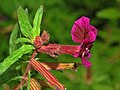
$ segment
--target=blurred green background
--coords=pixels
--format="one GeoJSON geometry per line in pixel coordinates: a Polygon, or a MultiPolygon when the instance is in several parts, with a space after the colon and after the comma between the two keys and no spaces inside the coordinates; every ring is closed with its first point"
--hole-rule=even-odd
{"type": "MultiPolygon", "coordinates": [[[[88,16],[91,20],[91,24],[95,26],[98,30],[98,35],[93,47],[91,50],[92,56],[90,59],[91,63],[92,61],[92,66],[91,70],[87,70],[86,68],[82,66],[78,67],[77,72],[75,72],[72,70],[67,70],[62,72],[52,71],[52,72],[67,89],[68,90],[120,90],[120,0],[0,0],[0,62],[1,62],[10,54],[8,53],[9,47],[9,37],[12,30],[14,26],[17,21],[17,10],[20,5],[24,8],[28,8],[29,11],[30,21],[32,21],[34,14],[41,4],[42,5],[44,6],[44,13],[42,23],[42,30],[47,30],[49,33],[51,37],[50,43],[69,44],[77,44],[72,41],[71,36],[71,29],[74,22],[77,19],[84,15],[84,16],[88,16]]],[[[80,60],[68,55],[61,55],[57,58],[59,59],[48,58],[48,56],[47,55],[43,55],[41,60],[52,61],[59,60],[59,62],[79,62],[80,60]]]]}

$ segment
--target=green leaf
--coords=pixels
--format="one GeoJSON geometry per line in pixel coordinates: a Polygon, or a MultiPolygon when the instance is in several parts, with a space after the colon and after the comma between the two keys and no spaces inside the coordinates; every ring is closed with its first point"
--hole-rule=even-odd
{"type": "Polygon", "coordinates": [[[40,6],[40,7],[37,11],[34,18],[33,23],[33,27],[32,31],[34,36],[34,38],[39,35],[40,35],[40,27],[42,19],[43,11],[43,6],[40,6]]]}
{"type": "Polygon", "coordinates": [[[98,13],[97,11],[97,17],[105,19],[114,20],[116,20],[120,18],[120,14],[118,9],[113,7],[109,8],[107,8],[99,11],[98,13]]]}
{"type": "Polygon", "coordinates": [[[30,39],[26,38],[18,38],[16,41],[16,43],[22,42],[23,43],[31,43],[32,45],[32,41],[30,39]]]}
{"type": "MultiPolygon", "coordinates": [[[[18,71],[16,69],[17,66],[21,64],[20,60],[18,60],[18,61],[11,65],[10,68],[9,68],[1,75],[0,76],[0,85],[7,82],[8,82],[12,81],[10,80],[19,75],[18,71]],[[11,73],[12,71],[12,75],[11,73]]],[[[20,80],[20,79],[19,78],[19,80],[20,80]]]]}
{"type": "Polygon", "coordinates": [[[0,64],[0,76],[2,74],[14,63],[25,54],[31,52],[29,51],[33,51],[31,50],[35,48],[31,45],[23,45],[23,46],[19,48],[19,49],[15,51],[2,62],[0,64]]]}
{"type": "Polygon", "coordinates": [[[9,54],[11,55],[17,48],[15,42],[17,38],[18,34],[18,30],[19,30],[18,24],[16,24],[10,36],[9,45],[9,54]]]}
{"type": "Polygon", "coordinates": [[[23,35],[30,38],[31,39],[33,39],[33,36],[31,32],[32,28],[31,24],[30,24],[27,11],[23,10],[24,9],[20,7],[18,10],[18,18],[20,26],[21,31],[23,35]]]}

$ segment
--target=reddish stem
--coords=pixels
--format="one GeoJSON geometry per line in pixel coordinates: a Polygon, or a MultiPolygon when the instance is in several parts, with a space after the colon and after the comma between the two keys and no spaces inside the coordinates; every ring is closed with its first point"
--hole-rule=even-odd
{"type": "Polygon", "coordinates": [[[29,62],[26,68],[26,70],[23,76],[23,77],[18,85],[14,90],[19,90],[22,85],[23,85],[25,80],[28,75],[28,71],[29,71],[31,67],[30,62],[36,57],[37,53],[38,52],[34,51],[30,59],[29,58],[29,62]]]}
{"type": "Polygon", "coordinates": [[[86,72],[87,70],[86,78],[88,82],[91,78],[91,68],[85,68],[87,69],[86,72]]]}

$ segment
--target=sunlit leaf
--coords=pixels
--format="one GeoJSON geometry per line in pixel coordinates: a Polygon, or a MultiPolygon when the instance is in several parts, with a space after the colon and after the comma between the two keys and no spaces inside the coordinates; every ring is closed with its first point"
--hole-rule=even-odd
{"type": "Polygon", "coordinates": [[[16,43],[21,43],[19,42],[26,43],[32,43],[32,41],[30,39],[26,38],[18,38],[16,41],[16,43]]]}
{"type": "Polygon", "coordinates": [[[40,6],[40,7],[37,11],[34,18],[33,23],[33,27],[32,31],[34,36],[34,38],[39,35],[40,35],[40,27],[42,19],[43,11],[43,6],[40,6]]]}
{"type": "Polygon", "coordinates": [[[33,37],[31,32],[32,28],[32,27],[29,21],[28,14],[27,12],[23,10],[24,9],[20,7],[18,10],[18,18],[20,26],[21,31],[23,35],[30,38],[31,40],[33,37]]]}
{"type": "Polygon", "coordinates": [[[29,51],[33,51],[31,50],[35,48],[31,45],[23,45],[23,46],[19,48],[19,49],[15,51],[9,56],[5,59],[4,60],[4,61],[0,63],[0,75],[4,73],[10,66],[20,58],[25,54],[31,52],[29,51]]]}

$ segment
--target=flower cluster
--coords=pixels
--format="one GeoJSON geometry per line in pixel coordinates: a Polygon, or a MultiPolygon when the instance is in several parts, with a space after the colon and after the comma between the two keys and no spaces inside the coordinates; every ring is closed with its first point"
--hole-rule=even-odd
{"type": "MultiPolygon", "coordinates": [[[[67,45],[55,44],[51,44],[43,45],[45,44],[41,45],[38,49],[37,47],[37,52],[41,53],[45,52],[44,53],[48,54],[53,57],[56,57],[61,54],[68,54],[72,55],[76,58],[81,58],[82,62],[83,65],[88,68],[91,67],[91,63],[86,59],[91,57],[90,49],[92,48],[92,47],[97,35],[97,30],[94,26],[90,25],[90,19],[84,16],[83,15],[80,19],[76,20],[72,28],[71,32],[72,40],[75,42],[81,44],[79,45],[67,45]]],[[[49,77],[45,71],[49,72],[45,69],[44,72],[45,73],[41,73],[41,70],[38,68],[37,70],[47,79],[48,79],[49,83],[53,84],[53,86],[57,87],[57,90],[64,90],[64,86],[63,86],[55,79],[50,78],[50,76],[52,77],[54,77],[50,75],[52,74],[50,74],[49,73],[49,77]]],[[[47,40],[47,37],[49,37],[48,33],[45,33],[44,35],[40,37],[42,39],[40,40],[35,41],[35,45],[38,46],[40,45],[38,44],[43,42],[36,42],[39,41],[43,41],[42,37],[43,38],[44,38],[43,36],[48,36],[45,38],[48,42],[49,38],[47,40]]],[[[38,65],[34,65],[32,62],[32,66],[36,66],[38,65]]],[[[59,67],[62,68],[63,68],[63,66],[59,67]]],[[[38,66],[40,66],[41,67],[39,63],[38,66]]],[[[51,66],[49,63],[50,67],[51,67],[52,63],[51,66]]],[[[65,65],[64,69],[66,67],[65,65]]],[[[76,66],[73,67],[76,68],[76,66]]]]}
{"type": "Polygon", "coordinates": [[[93,26],[88,23],[90,22],[89,18],[88,18],[84,16],[81,17],[81,18],[76,21],[75,22],[72,28],[71,32],[72,40],[75,42],[81,44],[76,46],[74,45],[68,45],[54,44],[50,44],[41,46],[38,50],[37,48],[38,52],[43,52],[50,55],[51,56],[55,57],[60,54],[70,54],[74,56],[75,58],[79,58],[80,57],[82,61],[82,63],[85,67],[89,68],[91,65],[91,63],[86,59],[88,58],[92,57],[91,56],[90,50],[92,47],[97,35],[97,29],[93,26]]]}

